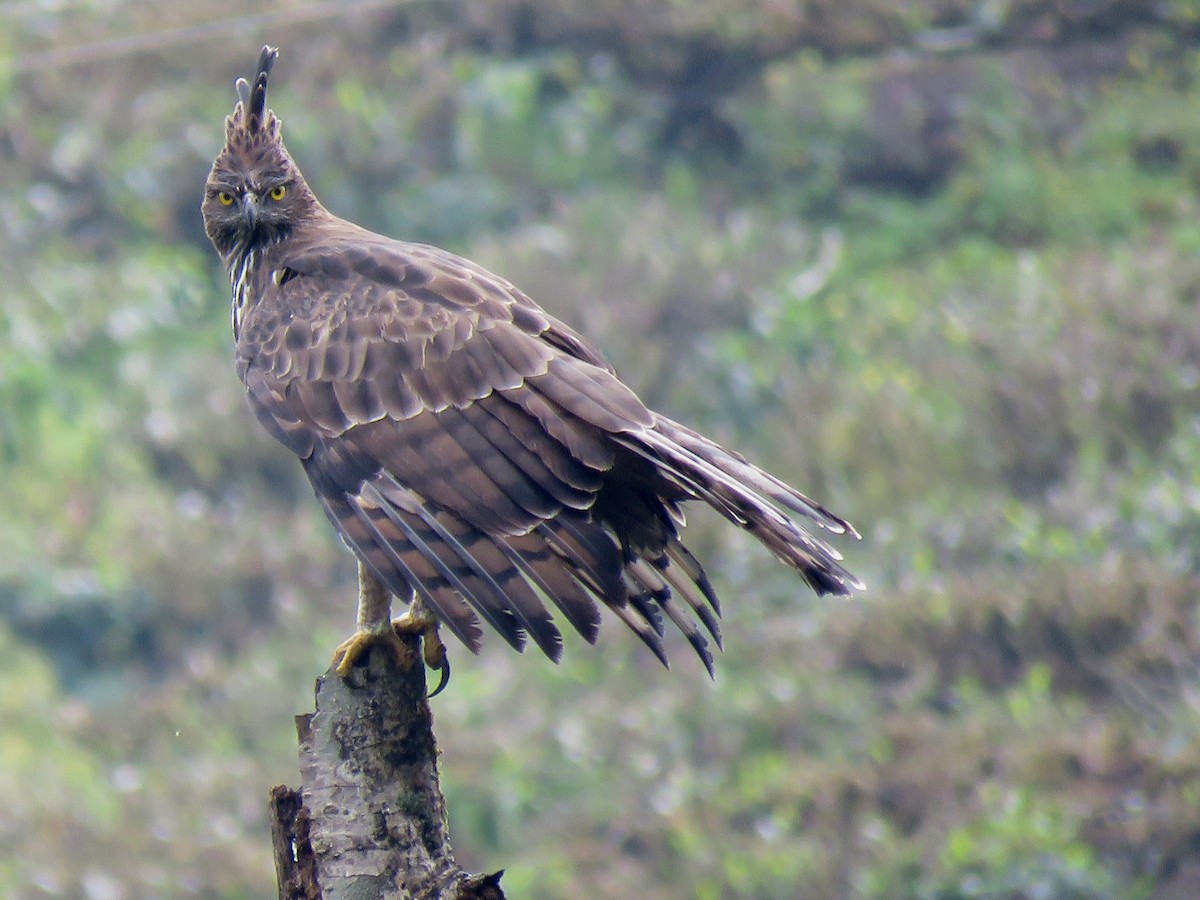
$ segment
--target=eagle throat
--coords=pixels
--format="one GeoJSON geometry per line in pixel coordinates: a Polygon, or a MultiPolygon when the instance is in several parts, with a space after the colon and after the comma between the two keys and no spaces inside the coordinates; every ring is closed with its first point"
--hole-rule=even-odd
{"type": "Polygon", "coordinates": [[[235,341],[240,337],[241,327],[246,310],[250,303],[252,287],[262,253],[261,247],[255,246],[246,246],[235,251],[230,261],[229,270],[231,285],[231,321],[233,334],[235,341]]]}
{"type": "Polygon", "coordinates": [[[250,229],[236,232],[229,252],[226,257],[226,265],[231,284],[232,327],[235,340],[239,337],[242,322],[248,309],[258,299],[252,294],[257,283],[257,272],[267,250],[287,239],[293,231],[292,223],[277,222],[268,227],[260,223],[250,229]]]}

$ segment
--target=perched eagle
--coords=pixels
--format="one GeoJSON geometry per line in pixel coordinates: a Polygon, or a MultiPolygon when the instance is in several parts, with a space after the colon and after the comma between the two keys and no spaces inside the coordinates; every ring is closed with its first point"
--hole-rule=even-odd
{"type": "Polygon", "coordinates": [[[519,651],[529,638],[553,661],[561,656],[562,637],[544,602],[548,600],[589,643],[597,637],[601,606],[612,611],[666,664],[662,638],[667,618],[684,634],[712,674],[706,631],[719,646],[718,600],[700,563],[679,539],[684,501],[700,500],[752,534],[820,594],[846,594],[863,585],[839,563],[839,553],[805,529],[802,520],[834,534],[858,535],[847,522],[733,452],[644,406],[589,341],[546,312],[508,281],[445,249],[383,237],[333,215],[319,203],[281,141],[281,122],[266,106],[267,81],[278,51],[264,46],[253,83],[237,80],[238,102],[226,123],[225,143],[207,179],[202,207],[205,229],[230,275],[237,369],[259,422],[300,459],[323,510],[359,561],[360,589],[357,630],[334,654],[342,675],[372,642],[397,642],[397,628],[424,633],[426,662],[446,671],[437,623],[478,652],[485,622],[519,651]],[[391,621],[391,595],[411,604],[405,617],[391,621]]]}

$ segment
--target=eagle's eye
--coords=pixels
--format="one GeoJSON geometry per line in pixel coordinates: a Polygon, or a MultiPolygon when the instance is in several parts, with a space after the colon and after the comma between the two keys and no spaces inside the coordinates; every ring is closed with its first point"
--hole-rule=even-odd
{"type": "Polygon", "coordinates": [[[217,198],[221,205],[226,206],[231,206],[234,202],[234,198],[232,194],[223,191],[218,193],[217,198]]]}
{"type": "Polygon", "coordinates": [[[282,185],[275,185],[268,194],[271,200],[278,201],[282,200],[286,194],[286,186],[282,185]]]}

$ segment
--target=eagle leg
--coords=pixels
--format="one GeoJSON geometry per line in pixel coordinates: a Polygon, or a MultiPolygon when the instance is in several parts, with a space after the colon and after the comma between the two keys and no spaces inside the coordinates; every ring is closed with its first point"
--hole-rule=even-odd
{"type": "Polygon", "coordinates": [[[438,621],[417,596],[412,599],[405,614],[395,620],[391,620],[391,593],[360,561],[359,568],[359,597],[355,633],[336,648],[333,658],[337,673],[343,677],[347,676],[357,661],[372,645],[382,643],[391,648],[399,665],[406,669],[416,663],[407,643],[401,638],[402,634],[419,635],[423,640],[423,655],[426,665],[440,673],[439,685],[429,696],[434,696],[444,689],[449,680],[450,670],[446,649],[438,630],[438,621]]]}
{"type": "Polygon", "coordinates": [[[391,595],[385,586],[360,563],[359,568],[359,596],[355,632],[335,649],[333,663],[339,676],[346,677],[357,661],[373,644],[384,644],[391,648],[399,665],[407,670],[415,661],[410,650],[400,638],[391,620],[391,595]]]}

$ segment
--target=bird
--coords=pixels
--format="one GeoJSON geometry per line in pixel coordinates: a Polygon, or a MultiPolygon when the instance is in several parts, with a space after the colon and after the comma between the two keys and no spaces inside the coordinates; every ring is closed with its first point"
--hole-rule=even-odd
{"type": "Polygon", "coordinates": [[[281,121],[267,106],[267,84],[279,50],[264,46],[252,81],[236,79],[237,101],[225,124],[225,140],[206,181],[201,209],[205,229],[229,276],[236,367],[254,414],[267,432],[298,457],[324,513],[358,562],[359,592],[355,631],[333,654],[335,670],[345,677],[373,644],[390,645],[402,659],[402,634],[421,635],[425,663],[448,679],[449,664],[440,626],[478,654],[487,625],[519,652],[530,642],[557,663],[564,645],[552,607],[589,643],[596,643],[603,609],[627,625],[666,667],[666,621],[681,632],[713,677],[712,643],[721,648],[720,601],[701,563],[681,540],[686,502],[701,502],[753,536],[821,595],[848,595],[865,585],[845,568],[838,550],[813,532],[860,537],[850,523],[733,451],[647,407],[620,379],[597,347],[501,276],[451,251],[379,235],[333,214],[320,203],[282,142],[281,121]],[[407,604],[407,612],[392,620],[392,598],[407,604]]]}

